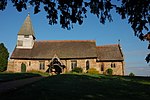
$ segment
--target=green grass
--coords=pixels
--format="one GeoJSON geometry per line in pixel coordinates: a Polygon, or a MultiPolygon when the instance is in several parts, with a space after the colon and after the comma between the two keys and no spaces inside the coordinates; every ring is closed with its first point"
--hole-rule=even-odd
{"type": "Polygon", "coordinates": [[[38,76],[40,76],[40,74],[34,73],[0,73],[0,82],[3,82],[17,80],[27,78],[38,76]]]}
{"type": "Polygon", "coordinates": [[[149,100],[150,96],[150,78],[148,77],[136,77],[132,78],[130,77],[110,76],[99,75],[95,75],[69,74],[62,74],[60,75],[50,76],[43,79],[33,84],[27,85],[22,88],[16,90],[16,91],[1,95],[1,100],[32,100],[80,100],[149,100]],[[144,81],[146,84],[140,83],[144,81]]]}
{"type": "Polygon", "coordinates": [[[50,74],[45,72],[38,71],[34,70],[30,71],[29,72],[29,73],[38,74],[42,76],[46,76],[44,77],[50,76],[50,74]]]}

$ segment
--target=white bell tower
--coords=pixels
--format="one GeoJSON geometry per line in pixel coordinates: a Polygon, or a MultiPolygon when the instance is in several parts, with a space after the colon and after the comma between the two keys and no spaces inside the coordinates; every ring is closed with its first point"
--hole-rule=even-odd
{"type": "Polygon", "coordinates": [[[25,20],[19,32],[18,33],[17,44],[17,48],[26,49],[32,49],[32,48],[34,44],[35,38],[33,29],[32,24],[29,13],[25,20]]]}

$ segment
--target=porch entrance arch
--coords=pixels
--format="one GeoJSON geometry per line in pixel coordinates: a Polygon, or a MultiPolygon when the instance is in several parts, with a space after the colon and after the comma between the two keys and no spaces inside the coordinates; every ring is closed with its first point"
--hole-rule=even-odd
{"type": "Polygon", "coordinates": [[[57,58],[54,58],[52,64],[52,71],[53,71],[57,74],[63,73],[62,72],[61,63],[59,62],[57,58]]]}
{"type": "Polygon", "coordinates": [[[52,60],[48,66],[49,67],[48,72],[54,74],[52,73],[56,74],[60,74],[64,72],[63,71],[65,67],[62,63],[58,57],[54,56],[52,59],[52,60]]]}

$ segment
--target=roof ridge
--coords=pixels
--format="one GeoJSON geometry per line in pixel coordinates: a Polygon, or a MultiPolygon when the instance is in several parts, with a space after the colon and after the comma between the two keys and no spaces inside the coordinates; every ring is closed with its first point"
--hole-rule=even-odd
{"type": "Polygon", "coordinates": [[[37,40],[39,41],[34,41],[37,42],[97,42],[94,40],[37,40]]]}
{"type": "Polygon", "coordinates": [[[119,44],[110,44],[106,45],[96,46],[98,48],[103,47],[114,46],[119,46],[119,44]]]}

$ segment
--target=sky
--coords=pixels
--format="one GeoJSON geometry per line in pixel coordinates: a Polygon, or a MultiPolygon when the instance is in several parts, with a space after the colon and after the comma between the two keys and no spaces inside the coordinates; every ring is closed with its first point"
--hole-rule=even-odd
{"type": "Polygon", "coordinates": [[[109,23],[110,22],[106,22],[104,25],[100,24],[99,19],[95,16],[91,14],[88,14],[82,25],[74,24],[74,28],[70,30],[62,29],[60,25],[59,24],[55,25],[52,26],[48,24],[48,20],[46,18],[46,13],[42,9],[40,13],[36,14],[33,14],[33,10],[32,7],[27,10],[25,10],[21,12],[17,12],[17,10],[11,5],[13,4],[8,4],[7,8],[4,11],[0,11],[0,43],[4,43],[4,44],[7,48],[10,54],[11,55],[15,47],[17,40],[17,35],[29,11],[32,22],[32,24],[34,29],[36,40],[96,40],[96,43],[98,46],[101,45],[118,44],[118,40],[120,40],[120,45],[121,45],[125,60],[125,74],[127,75],[131,72],[138,76],[150,76],[150,64],[146,64],[145,58],[148,53],[148,48],[147,50],[148,42],[146,41],[142,42],[135,35],[134,37],[134,33],[127,20],[121,20],[120,16],[116,14],[112,13],[113,17],[113,22],[109,23]]]}

